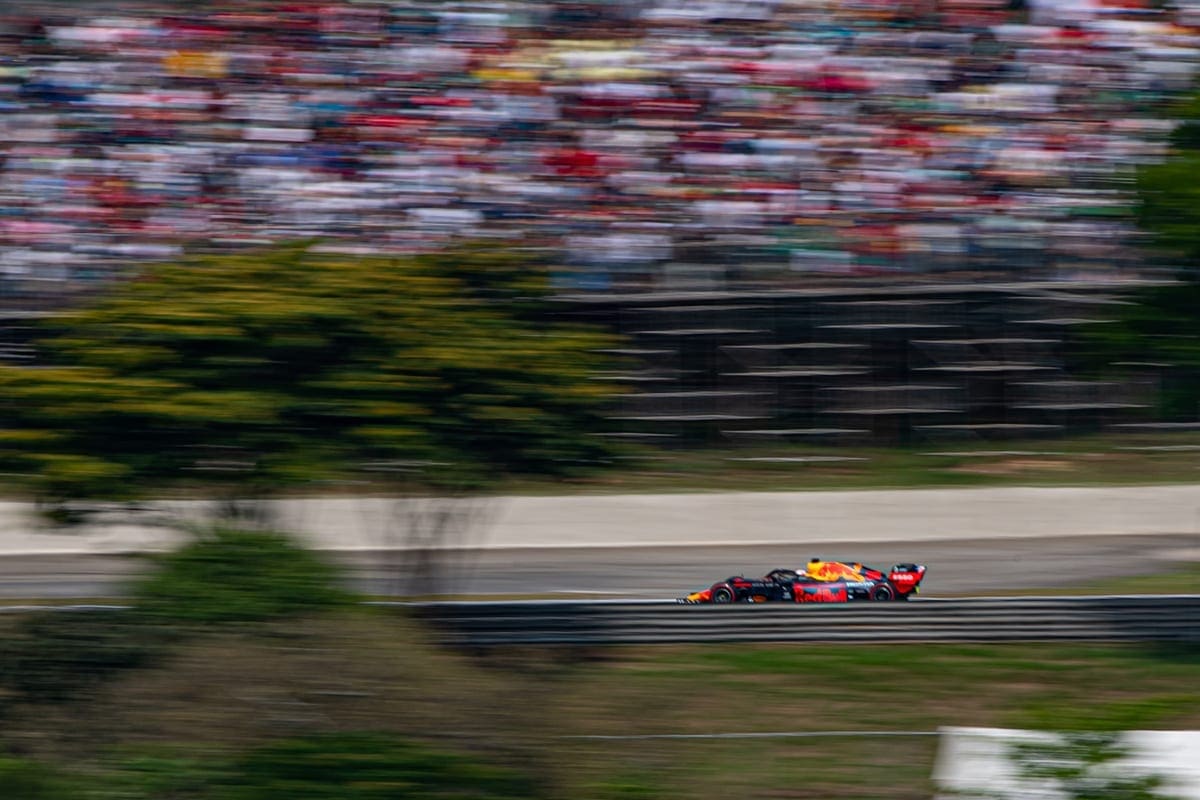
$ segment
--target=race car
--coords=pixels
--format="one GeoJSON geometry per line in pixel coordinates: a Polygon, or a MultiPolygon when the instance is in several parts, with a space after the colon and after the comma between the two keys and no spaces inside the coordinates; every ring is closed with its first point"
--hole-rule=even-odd
{"type": "Polygon", "coordinates": [[[926,570],[926,566],[909,563],[896,564],[886,572],[855,562],[825,561],[813,558],[803,571],[784,568],[774,569],[761,578],[731,577],[678,599],[681,604],[749,602],[838,603],[860,600],[884,601],[907,600],[918,592],[926,570]]]}

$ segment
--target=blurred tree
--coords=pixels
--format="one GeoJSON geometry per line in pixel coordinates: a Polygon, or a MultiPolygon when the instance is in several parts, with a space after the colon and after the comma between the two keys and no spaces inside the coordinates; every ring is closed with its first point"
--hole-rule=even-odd
{"type": "Polygon", "coordinates": [[[1138,217],[1141,226],[1155,235],[1157,245],[1166,251],[1179,263],[1185,274],[1192,276],[1200,265],[1200,185],[1196,179],[1200,171],[1200,94],[1174,107],[1172,114],[1180,122],[1169,137],[1173,155],[1161,163],[1145,165],[1137,173],[1138,217]]]}
{"type": "Polygon", "coordinates": [[[1088,326],[1078,346],[1082,368],[1096,373],[1126,378],[1135,373],[1154,377],[1158,381],[1156,417],[1166,420],[1195,420],[1200,412],[1200,281],[1185,278],[1179,282],[1145,288],[1135,292],[1110,324],[1088,326]]]}
{"type": "MultiPolygon", "coordinates": [[[[512,476],[564,477],[584,474],[613,464],[613,444],[597,434],[614,387],[596,378],[609,359],[600,352],[612,340],[601,332],[552,319],[540,271],[511,254],[474,248],[454,254],[408,259],[333,257],[294,245],[252,254],[203,257],[153,268],[96,303],[53,319],[37,367],[0,366],[0,468],[19,478],[48,508],[69,510],[81,501],[129,501],[181,489],[220,498],[231,512],[286,488],[351,477],[415,496],[471,496],[512,476]]],[[[443,536],[462,515],[441,506],[407,518],[414,536],[426,543],[443,536]]]]}
{"type": "Polygon", "coordinates": [[[1083,337],[1080,353],[1081,366],[1094,372],[1128,374],[1132,371],[1152,373],[1160,379],[1158,417],[1173,420],[1195,420],[1200,414],[1200,94],[1176,106],[1172,115],[1181,122],[1171,135],[1172,155],[1162,163],[1143,166],[1137,175],[1138,221],[1142,228],[1153,235],[1156,248],[1176,267],[1173,282],[1141,289],[1127,297],[1128,303],[1111,324],[1090,326],[1083,337]]]}

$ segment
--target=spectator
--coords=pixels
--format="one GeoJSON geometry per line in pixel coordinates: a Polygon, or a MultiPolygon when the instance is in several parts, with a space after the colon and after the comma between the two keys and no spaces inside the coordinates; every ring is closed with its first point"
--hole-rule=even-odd
{"type": "Polygon", "coordinates": [[[424,251],[464,237],[493,238],[560,253],[563,288],[652,290],[660,267],[673,259],[757,265],[756,279],[786,285],[820,273],[932,276],[963,269],[1003,278],[1125,274],[1137,267],[1122,180],[1133,165],[1162,156],[1166,129],[1145,118],[1147,109],[1190,86],[1200,57],[1191,9],[1076,3],[846,1],[825,7],[774,0],[661,0],[646,4],[555,3],[549,8],[508,1],[445,4],[412,0],[389,5],[266,3],[181,14],[177,6],[29,7],[0,31],[0,286],[7,295],[82,292],[138,259],[317,235],[334,251],[405,253],[424,251]]]}

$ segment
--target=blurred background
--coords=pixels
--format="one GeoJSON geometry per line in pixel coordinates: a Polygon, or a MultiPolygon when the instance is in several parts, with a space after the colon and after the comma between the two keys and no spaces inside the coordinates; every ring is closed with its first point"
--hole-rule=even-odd
{"type": "Polygon", "coordinates": [[[1178,261],[1149,254],[1138,220],[1138,171],[1165,159],[1197,66],[1196,12],[1189,3],[932,0],[896,2],[737,2],[407,3],[39,3],[9,9],[0,32],[0,305],[7,358],[28,359],[26,321],[135,273],[137,264],[312,238],[331,255],[425,254],[461,241],[485,242],[549,262],[549,278],[576,315],[630,335],[638,369],[622,376],[641,390],[614,413],[631,437],[721,441],[786,437],[858,443],[990,432],[1013,437],[1138,421],[1162,375],[1153,362],[1122,383],[1084,383],[1062,342],[1081,327],[1113,317],[1112,297],[1171,273],[1178,261]]]}
{"type": "Polygon", "coordinates": [[[629,292],[688,287],[788,289],[837,278],[894,276],[917,281],[1118,280],[1141,275],[1129,190],[1136,166],[1161,158],[1172,123],[1152,113],[1172,94],[1189,90],[1196,66],[1195,12],[1189,3],[950,0],[522,3],[496,2],[332,3],[26,3],[4,15],[1,106],[4,112],[2,289],[10,298],[47,301],[104,280],[130,261],[168,257],[186,248],[230,248],[319,235],[333,251],[399,253],[423,252],[455,238],[480,238],[554,252],[562,264],[556,279],[564,290],[629,292]]]}
{"type": "Polygon", "coordinates": [[[4,800],[208,800],[442,798],[657,800],[702,796],[1139,800],[1197,796],[1195,728],[1200,725],[1195,454],[1200,448],[1200,218],[1200,3],[1189,0],[681,0],[328,2],[0,2],[0,477],[3,481],[0,635],[0,797],[4,800]],[[778,609],[665,607],[661,602],[729,574],[800,565],[820,542],[829,557],[928,563],[933,602],[850,610],[810,637],[778,609]],[[718,491],[930,488],[896,512],[895,493],[822,495],[822,525],[790,494],[776,503],[718,491]],[[429,599],[482,601],[480,639],[440,622],[429,599]],[[995,488],[1068,485],[1095,490],[1005,515],[1032,495],[995,488]],[[292,501],[315,494],[352,504],[382,493],[391,506],[336,506],[343,525],[292,501]],[[111,533],[129,523],[172,530],[169,554],[155,541],[111,533]],[[165,498],[215,506],[204,521],[159,503],[165,498]],[[624,494],[646,502],[575,503],[576,494],[624,494]],[[1165,531],[1139,525],[1138,504],[1163,512],[1165,531]],[[483,531],[500,517],[510,538],[490,549],[483,531]],[[927,628],[924,606],[967,629],[927,628]],[[1154,482],[1176,484],[1163,494],[1110,487],[1154,482]],[[928,512],[936,534],[904,539],[928,512]],[[1106,502],[1135,510],[1100,524],[1106,502]],[[1069,595],[1023,607],[1015,595],[1069,595]],[[314,552],[287,536],[308,526],[314,552]],[[102,515],[107,533],[73,527],[102,515]],[[981,607],[963,594],[1000,594],[981,607]],[[963,485],[994,492],[936,494],[963,485]]]}

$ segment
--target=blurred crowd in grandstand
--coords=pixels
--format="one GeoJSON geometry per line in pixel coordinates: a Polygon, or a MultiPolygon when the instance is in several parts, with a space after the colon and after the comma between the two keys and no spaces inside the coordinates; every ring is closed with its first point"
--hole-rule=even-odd
{"type": "Polygon", "coordinates": [[[1001,279],[1121,278],[1138,268],[1129,194],[1136,165],[1163,157],[1171,124],[1155,117],[1164,99],[1190,89],[1200,54],[1200,6],[1103,0],[641,0],[582,2],[209,3],[204,5],[111,2],[23,4],[0,28],[0,298],[83,290],[137,260],[312,236],[334,251],[412,254],[458,239],[485,239],[557,254],[561,287],[587,290],[667,288],[689,279],[792,286],[827,275],[983,276],[1001,279]]]}

